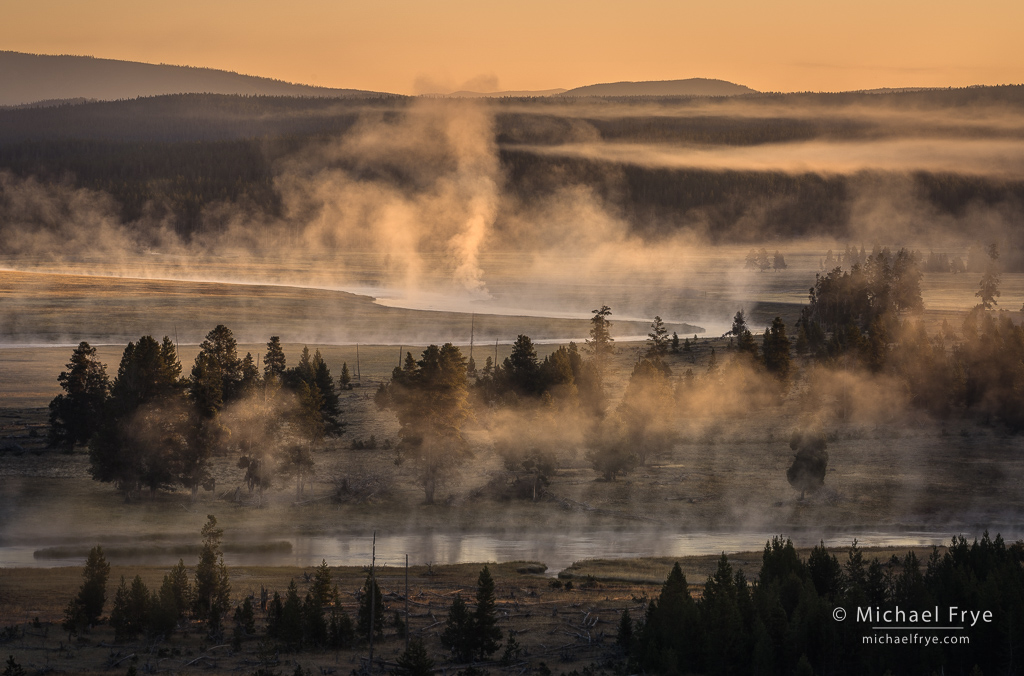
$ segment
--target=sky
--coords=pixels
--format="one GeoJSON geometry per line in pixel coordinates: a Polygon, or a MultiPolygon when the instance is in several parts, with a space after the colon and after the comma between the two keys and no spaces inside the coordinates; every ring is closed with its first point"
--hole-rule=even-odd
{"type": "Polygon", "coordinates": [[[600,82],[679,79],[697,77],[724,79],[764,91],[833,91],[891,87],[1024,84],[1024,49],[1019,44],[1024,8],[1022,0],[774,0],[632,0],[499,0],[294,0],[288,3],[273,0],[5,0],[0,32],[0,49],[43,54],[74,54],[133,61],[217,68],[311,85],[416,94],[469,89],[483,91],[571,88],[600,82]]]}

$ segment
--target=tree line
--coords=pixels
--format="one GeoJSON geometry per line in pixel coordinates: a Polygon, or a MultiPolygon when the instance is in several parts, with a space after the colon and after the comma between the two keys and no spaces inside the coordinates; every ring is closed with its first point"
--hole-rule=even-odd
{"type": "MultiPolygon", "coordinates": [[[[766,543],[757,580],[748,580],[742,570],[734,570],[725,554],[720,558],[716,572],[707,579],[696,600],[678,563],[674,566],[657,598],[649,601],[643,616],[634,620],[626,609],[621,615],[616,640],[626,656],[628,672],[785,675],[836,675],[1020,673],[1020,627],[1024,626],[1024,541],[1008,546],[998,535],[993,539],[987,534],[971,543],[961,536],[955,537],[942,555],[936,547],[924,562],[912,550],[902,557],[866,560],[855,539],[843,564],[821,544],[813,549],[805,561],[799,557],[791,541],[776,537],[766,543]],[[927,632],[939,637],[967,635],[969,642],[951,645],[873,642],[879,622],[857,622],[857,609],[923,611],[939,607],[939,626],[948,626],[948,608],[991,611],[992,621],[963,628],[963,632],[927,632]]],[[[902,636],[901,632],[884,632],[886,636],[902,636]]]]}
{"type": "MultiPolygon", "coordinates": [[[[757,577],[750,580],[722,554],[716,570],[702,585],[691,585],[676,562],[656,597],[636,599],[641,605],[623,609],[604,661],[615,672],[795,675],[814,674],[840,675],[1018,673],[1019,628],[1024,620],[1024,541],[1009,545],[987,533],[972,542],[959,535],[941,552],[936,546],[924,561],[912,550],[902,556],[868,559],[855,539],[842,562],[821,543],[802,559],[790,540],[775,536],[765,544],[757,577]],[[950,608],[990,613],[990,618],[947,635],[970,637],[959,644],[877,641],[879,620],[863,621],[864,608],[878,614],[896,609],[920,612],[938,607],[943,627],[950,608]]],[[[274,653],[352,648],[384,635],[387,626],[408,646],[398,660],[397,674],[425,676],[436,668],[430,644],[435,640],[453,665],[480,664],[502,651],[499,664],[507,665],[522,660],[522,649],[510,628],[505,641],[498,625],[495,583],[486,565],[480,571],[472,604],[456,594],[435,639],[413,631],[400,611],[388,607],[374,577],[370,573],[357,597],[356,621],[346,612],[326,561],[309,576],[304,596],[293,578],[285,593],[250,595],[232,607],[230,583],[219,546],[223,533],[212,515],[202,529],[203,546],[192,575],[181,561],[166,574],[158,590],[149,590],[138,575],[130,583],[122,578],[105,619],[109,567],[99,546],[90,551],[79,592],[67,605],[64,628],[78,635],[105,621],[111,625],[119,642],[143,636],[160,641],[197,624],[215,641],[229,637],[237,651],[250,642],[259,642],[262,666],[274,666],[274,653]]]]}
{"type": "MultiPolygon", "coordinates": [[[[342,606],[342,595],[325,560],[305,579],[308,584],[304,597],[293,577],[284,593],[262,589],[259,596],[250,594],[232,607],[230,579],[221,548],[223,530],[211,514],[201,531],[202,546],[191,576],[182,559],[167,572],[158,590],[150,590],[139,575],[129,582],[123,577],[108,600],[110,567],[100,546],[90,549],[78,593],[68,602],[62,627],[72,635],[81,635],[106,622],[114,631],[115,641],[130,641],[142,637],[159,642],[169,640],[175,632],[194,630],[197,623],[213,641],[229,638],[234,649],[240,651],[245,643],[260,642],[260,653],[349,649],[384,636],[386,628],[392,628],[396,637],[406,639],[407,649],[398,661],[400,672],[426,676],[435,664],[428,654],[422,637],[410,640],[408,620],[399,610],[389,608],[371,570],[357,597],[355,622],[342,606]]],[[[494,581],[486,565],[478,576],[475,602],[471,608],[459,593],[452,601],[438,641],[456,664],[488,659],[502,647],[494,581]]],[[[510,630],[503,661],[518,655],[519,646],[510,630]]]]}
{"type": "MultiPolygon", "coordinates": [[[[189,374],[184,377],[175,344],[166,336],[161,343],[148,335],[126,345],[115,377],[111,382],[93,347],[84,341],[74,350],[65,370],[57,377],[63,391],[50,402],[50,445],[70,451],[77,445],[88,444],[91,476],[98,481],[112,483],[131,501],[145,488],[152,492],[179,485],[190,491],[194,500],[200,487],[215,489],[210,469],[212,456],[232,450],[238,452],[250,490],[261,494],[276,473],[294,474],[299,497],[313,465],[311,450],[324,436],[341,434],[343,426],[336,383],[321,355],[304,348],[297,366],[289,370],[279,337],[269,339],[261,373],[250,352],[240,359],[235,340],[229,328],[219,324],[205,337],[189,374]]],[[[347,388],[350,378],[344,364],[339,385],[347,388]]]]}
{"type": "MultiPolygon", "coordinates": [[[[274,182],[280,160],[314,144],[346,136],[366,111],[395,118],[406,113],[410,101],[400,97],[350,100],[189,94],[122,101],[0,111],[0,168],[20,177],[73,185],[112,195],[123,223],[150,220],[170,225],[186,238],[196,232],[227,227],[208,206],[224,202],[281,220],[281,196],[274,182]]],[[[683,228],[700,228],[699,234],[715,242],[747,242],[765,238],[831,235],[840,238],[851,236],[850,199],[862,178],[776,172],[661,169],[594,160],[546,157],[529,151],[524,145],[572,143],[583,124],[608,141],[681,142],[739,145],[822,137],[842,138],[876,134],[878,129],[857,121],[808,122],[806,118],[764,118],[726,115],[684,116],[562,117],[544,109],[551,102],[531,101],[534,111],[508,112],[495,102],[495,135],[507,194],[529,205],[572,185],[587,186],[640,237],[659,238],[683,228]],[[756,230],[746,224],[754,211],[764,215],[756,230]]],[[[976,206],[1000,207],[1024,202],[1024,182],[978,176],[918,172],[910,177],[915,193],[938,213],[960,217],[976,206]]],[[[410,189],[412,179],[398,172],[379,178],[410,189]]],[[[1023,262],[1015,257],[1009,264],[1017,270],[1023,262]]]]}

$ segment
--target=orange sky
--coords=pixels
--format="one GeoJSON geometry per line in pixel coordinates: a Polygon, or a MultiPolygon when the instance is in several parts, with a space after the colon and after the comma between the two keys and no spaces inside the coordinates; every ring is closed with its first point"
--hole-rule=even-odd
{"type": "Polygon", "coordinates": [[[698,2],[662,0],[518,0],[512,3],[483,0],[296,0],[290,3],[265,0],[179,0],[173,3],[141,0],[7,0],[0,23],[0,49],[47,54],[78,54],[127,60],[211,67],[309,84],[408,93],[471,88],[479,90],[568,88],[597,82],[708,77],[729,80],[764,91],[841,90],[883,87],[1024,83],[1024,0],[858,0],[702,0],[698,2]]]}

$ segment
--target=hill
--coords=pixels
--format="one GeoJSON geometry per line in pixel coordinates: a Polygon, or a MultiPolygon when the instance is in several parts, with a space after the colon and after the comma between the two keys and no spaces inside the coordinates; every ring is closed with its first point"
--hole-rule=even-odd
{"type": "Polygon", "coordinates": [[[181,93],[205,93],[276,96],[329,97],[355,97],[372,96],[378,93],[352,89],[339,89],[310,86],[207,68],[151,64],[81,56],[62,55],[58,56],[30,54],[0,50],[0,106],[14,106],[55,99],[76,99],[113,100],[181,93]]]}
{"type": "Polygon", "coordinates": [[[691,78],[679,80],[603,83],[574,88],[564,92],[559,96],[600,96],[605,97],[628,96],[733,96],[745,94],[757,93],[755,89],[721,80],[701,78],[691,78]]]}

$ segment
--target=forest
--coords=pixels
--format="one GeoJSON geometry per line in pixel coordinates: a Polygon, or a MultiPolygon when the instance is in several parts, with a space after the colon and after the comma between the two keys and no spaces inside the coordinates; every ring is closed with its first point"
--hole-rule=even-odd
{"type": "MultiPolygon", "coordinates": [[[[498,215],[499,227],[506,213],[567,189],[584,188],[641,237],[653,240],[685,231],[717,244],[812,236],[856,237],[851,206],[855,196],[886,178],[884,172],[835,173],[650,167],[637,162],[538,154],[534,148],[586,142],[605,144],[644,143],[666,147],[725,148],[821,141],[843,142],[927,138],[1009,141],[1021,135],[1012,125],[971,123],[963,111],[968,106],[990,106],[989,118],[1012,113],[1020,104],[1019,87],[867,95],[752,95],[730,100],[640,100],[508,99],[485,104],[498,154],[503,195],[513,202],[498,215]],[[919,105],[941,119],[937,122],[913,112],[919,105]]],[[[0,170],[18,178],[73,185],[112,196],[121,222],[142,230],[167,221],[186,239],[196,232],[218,231],[225,226],[218,205],[230,205],[253,215],[279,219],[275,228],[295,227],[282,215],[280,175],[288,160],[359,132],[365,119],[396,124],[420,104],[398,96],[355,100],[179,95],[125,101],[0,110],[0,170]]],[[[950,170],[922,169],[911,173],[911,192],[939,218],[963,219],[972,209],[1019,209],[1024,197],[1024,183],[1010,176],[973,174],[950,170]]],[[[334,159],[335,165],[364,177],[382,178],[397,189],[415,194],[420,187],[410,175],[334,159]]],[[[953,234],[969,239],[970,231],[963,222],[953,234]]],[[[1012,270],[1021,263],[1010,253],[1004,262],[1012,270]]],[[[0,209],[11,210],[11,195],[0,200],[0,209]]]]}

